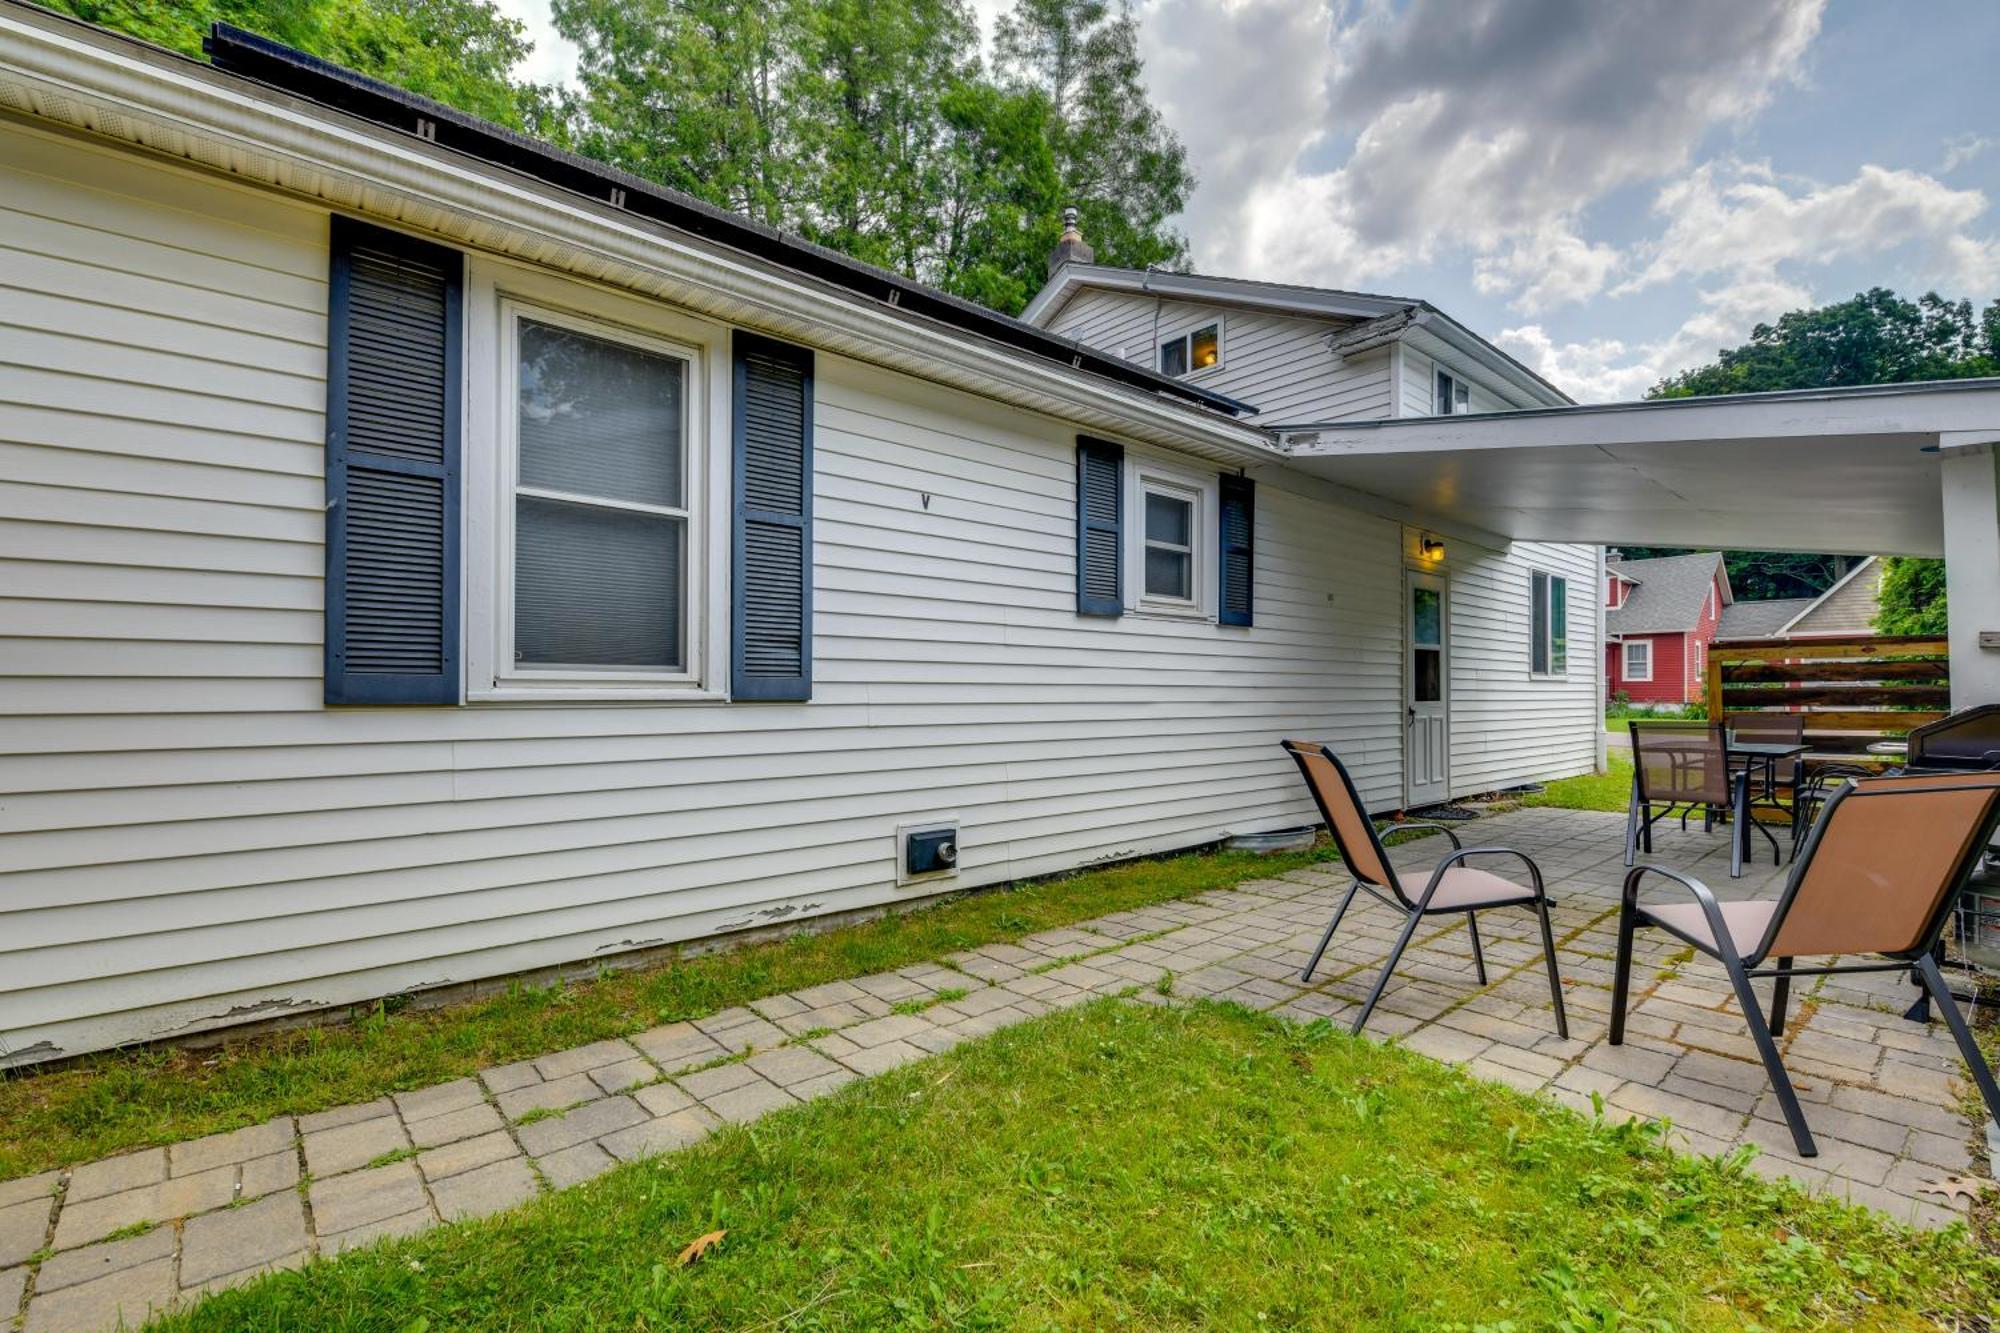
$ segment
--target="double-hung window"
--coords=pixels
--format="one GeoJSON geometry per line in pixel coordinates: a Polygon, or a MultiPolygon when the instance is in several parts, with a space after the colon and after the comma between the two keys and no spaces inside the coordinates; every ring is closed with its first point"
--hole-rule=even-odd
{"type": "Polygon", "coordinates": [[[1200,500],[1199,492],[1154,480],[1142,481],[1144,500],[1144,548],[1142,605],[1149,602],[1172,606],[1194,606],[1196,602],[1197,552],[1200,500]]]}
{"type": "Polygon", "coordinates": [[[688,401],[694,356],[684,349],[526,310],[516,310],[510,322],[515,389],[512,473],[512,666],[518,672],[680,675],[688,668],[688,401]]]}
{"type": "Polygon", "coordinates": [[[1538,676],[1561,676],[1566,674],[1567,640],[1567,582],[1565,578],[1541,571],[1531,573],[1530,631],[1531,635],[1531,674],[1538,676]]]}
{"type": "Polygon", "coordinates": [[[1219,365],[1221,356],[1221,325],[1215,322],[1163,341],[1158,346],[1159,372],[1177,377],[1219,365]]]}
{"type": "Polygon", "coordinates": [[[1462,414],[1470,412],[1469,385],[1464,381],[1444,371],[1438,371],[1436,375],[1435,414],[1441,415],[1462,414]]]}
{"type": "Polygon", "coordinates": [[[478,270],[473,287],[492,293],[491,315],[474,320],[475,369],[471,386],[473,438],[491,441],[475,453],[471,472],[470,691],[476,698],[685,695],[713,687],[712,635],[703,619],[714,607],[708,544],[714,517],[707,452],[715,436],[709,413],[712,344],[680,339],[641,307],[570,290],[543,283],[513,294],[486,286],[495,270],[478,270]]]}
{"type": "Polygon", "coordinates": [[[1647,682],[1652,679],[1652,645],[1649,639],[1630,639],[1622,642],[1621,678],[1628,681],[1647,682]]]}

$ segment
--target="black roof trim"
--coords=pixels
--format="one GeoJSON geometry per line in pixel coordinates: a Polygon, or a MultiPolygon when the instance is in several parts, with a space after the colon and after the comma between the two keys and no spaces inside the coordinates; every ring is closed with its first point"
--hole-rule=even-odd
{"type": "Polygon", "coordinates": [[[204,44],[213,66],[394,131],[418,134],[445,149],[512,170],[647,219],[741,251],[862,296],[1124,384],[1236,416],[1256,411],[1247,404],[1173,379],[823,247],[783,233],[690,196],[536,140],[234,26],[217,21],[204,44]]]}

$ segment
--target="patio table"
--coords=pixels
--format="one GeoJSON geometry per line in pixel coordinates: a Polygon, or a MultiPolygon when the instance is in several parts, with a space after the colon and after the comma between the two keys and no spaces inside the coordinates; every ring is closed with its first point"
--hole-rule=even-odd
{"type": "Polygon", "coordinates": [[[1766,790],[1775,791],[1775,776],[1778,763],[1805,755],[1809,748],[1806,744],[1785,742],[1740,742],[1725,736],[1725,757],[1736,769],[1732,779],[1733,821],[1731,851],[1731,878],[1740,878],[1750,849],[1751,802],[1749,796],[1749,778],[1753,767],[1761,767],[1766,775],[1766,790]],[[1732,762],[1739,759],[1747,761],[1738,767],[1732,762]]]}

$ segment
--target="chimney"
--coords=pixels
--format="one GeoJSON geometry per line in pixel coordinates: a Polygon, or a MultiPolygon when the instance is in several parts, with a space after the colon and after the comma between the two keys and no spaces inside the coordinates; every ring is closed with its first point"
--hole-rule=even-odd
{"type": "Polygon", "coordinates": [[[1094,250],[1084,242],[1078,226],[1078,210],[1073,207],[1066,207],[1063,211],[1064,229],[1056,245],[1049,254],[1047,265],[1048,274],[1052,276],[1066,263],[1091,264],[1094,260],[1094,250]]]}

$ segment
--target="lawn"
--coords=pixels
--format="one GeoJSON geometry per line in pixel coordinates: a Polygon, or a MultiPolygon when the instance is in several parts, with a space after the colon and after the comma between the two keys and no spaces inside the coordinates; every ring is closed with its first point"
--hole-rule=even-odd
{"type": "Polygon", "coordinates": [[[167,1329],[487,1329],[1278,1328],[1534,1329],[1978,1326],[2000,1312],[2000,1261],[1974,1251],[1961,1230],[1920,1236],[1721,1163],[1665,1153],[1646,1130],[1595,1123],[1391,1047],[1213,1005],[1166,1011],[1110,1000],[1035,1021],[720,1136],[683,1154],[636,1165],[510,1214],[274,1276],[168,1319],[167,1329]],[[721,1246],[686,1266],[676,1258],[688,1242],[719,1229],[721,1246]]]}
{"type": "Polygon", "coordinates": [[[176,1141],[445,1081],[490,1066],[709,1013],[771,994],[938,959],[946,954],[1294,869],[1334,855],[1328,843],[1319,850],[1271,857],[1224,852],[1157,858],[975,894],[864,923],[557,986],[516,987],[491,998],[421,1012],[376,1005],[350,1024],[294,1030],[201,1052],[163,1047],[105,1054],[48,1072],[0,1075],[0,1180],[154,1144],[176,1141]]]}
{"type": "Polygon", "coordinates": [[[1607,757],[1608,767],[1605,773],[1583,775],[1549,782],[1542,793],[1521,798],[1522,805],[1627,812],[1631,792],[1632,766],[1630,756],[1613,749],[1607,757]]]}

